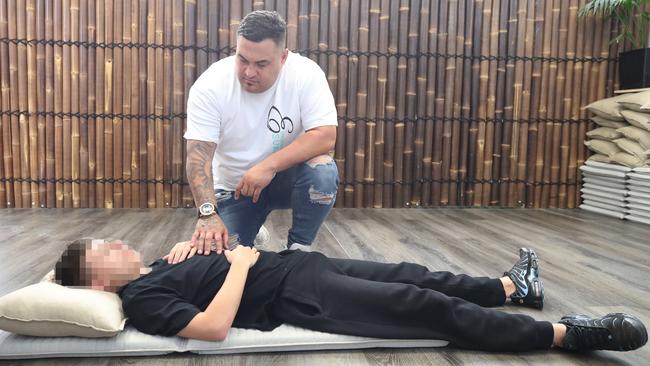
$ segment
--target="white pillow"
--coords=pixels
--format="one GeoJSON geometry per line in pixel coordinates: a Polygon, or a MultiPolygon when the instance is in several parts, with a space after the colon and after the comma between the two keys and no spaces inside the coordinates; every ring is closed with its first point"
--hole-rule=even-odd
{"type": "Polygon", "coordinates": [[[100,337],[111,337],[123,330],[126,320],[123,313],[121,300],[117,294],[97,290],[65,287],[58,284],[45,281],[19,289],[0,298],[0,329],[10,332],[23,335],[51,337],[71,336],[95,338],[100,337]]]}

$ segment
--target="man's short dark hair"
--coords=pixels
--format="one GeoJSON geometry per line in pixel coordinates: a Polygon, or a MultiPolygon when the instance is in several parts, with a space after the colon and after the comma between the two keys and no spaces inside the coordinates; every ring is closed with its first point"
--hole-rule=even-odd
{"type": "Polygon", "coordinates": [[[240,23],[237,34],[253,42],[260,42],[266,39],[272,39],[277,46],[284,46],[285,42],[286,28],[287,28],[286,23],[278,13],[274,11],[258,10],[250,13],[243,18],[240,23]]]}
{"type": "Polygon", "coordinates": [[[57,262],[55,268],[55,282],[64,286],[75,286],[84,287],[90,285],[90,277],[87,272],[86,263],[86,251],[89,246],[89,240],[82,239],[71,242],[66,248],[60,258],[57,262]]]}

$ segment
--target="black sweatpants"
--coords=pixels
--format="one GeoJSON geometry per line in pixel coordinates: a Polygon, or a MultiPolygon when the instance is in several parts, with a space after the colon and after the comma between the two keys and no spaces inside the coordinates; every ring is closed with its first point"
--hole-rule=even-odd
{"type": "Polygon", "coordinates": [[[521,351],[551,348],[554,331],[550,322],[537,321],[527,315],[511,314],[487,308],[504,304],[505,294],[500,280],[441,272],[430,272],[426,267],[411,263],[389,264],[355,260],[331,259],[317,253],[309,253],[306,259],[287,276],[279,297],[271,310],[274,316],[286,323],[318,331],[380,338],[433,339],[447,340],[454,346],[471,349],[493,351],[521,351]]]}

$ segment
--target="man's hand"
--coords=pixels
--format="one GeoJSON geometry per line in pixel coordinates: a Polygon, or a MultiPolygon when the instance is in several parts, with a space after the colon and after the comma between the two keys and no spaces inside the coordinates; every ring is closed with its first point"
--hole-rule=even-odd
{"type": "Polygon", "coordinates": [[[249,269],[253,267],[257,261],[260,254],[256,248],[247,247],[247,246],[240,245],[233,250],[225,250],[224,253],[227,259],[230,264],[237,262],[247,263],[249,269]]]}
{"type": "Polygon", "coordinates": [[[254,203],[258,201],[261,191],[269,185],[276,173],[274,170],[263,163],[261,163],[254,166],[254,167],[247,171],[238,184],[235,191],[235,199],[239,199],[241,193],[243,196],[251,196],[254,203]]]}
{"type": "Polygon", "coordinates": [[[194,256],[197,251],[197,247],[192,246],[190,241],[176,243],[168,254],[162,257],[162,259],[167,261],[170,264],[174,264],[179,263],[194,256]]]}
{"type": "Polygon", "coordinates": [[[199,218],[191,241],[191,246],[196,247],[198,254],[208,255],[212,249],[212,245],[214,244],[216,253],[220,255],[228,242],[228,232],[226,227],[223,222],[217,214],[203,218],[199,218]]]}

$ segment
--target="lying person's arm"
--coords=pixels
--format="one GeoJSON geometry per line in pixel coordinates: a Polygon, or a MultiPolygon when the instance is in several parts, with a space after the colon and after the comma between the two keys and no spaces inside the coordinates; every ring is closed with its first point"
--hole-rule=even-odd
{"type": "Polygon", "coordinates": [[[240,304],[249,269],[255,264],[259,255],[256,249],[244,246],[239,246],[232,251],[223,251],[231,265],[225,280],[222,286],[206,309],[206,310],[196,315],[185,328],[184,327],[177,335],[182,337],[202,340],[219,341],[225,339],[231,327],[240,304]]]}

